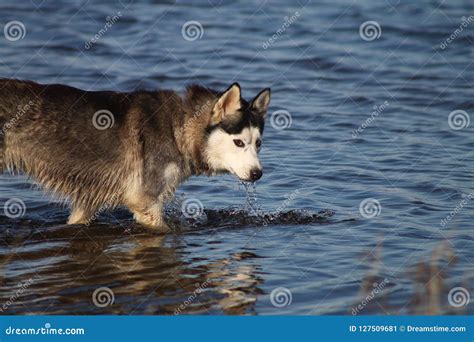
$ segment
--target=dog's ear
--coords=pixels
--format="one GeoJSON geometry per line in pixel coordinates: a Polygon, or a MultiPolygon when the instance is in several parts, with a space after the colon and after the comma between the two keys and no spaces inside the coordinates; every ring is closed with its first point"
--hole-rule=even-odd
{"type": "Polygon", "coordinates": [[[264,117],[267,111],[270,100],[271,91],[270,88],[265,88],[252,100],[251,105],[252,110],[256,111],[256,112],[264,117]]]}
{"type": "Polygon", "coordinates": [[[241,91],[239,83],[233,83],[219,98],[214,106],[211,118],[211,124],[217,124],[221,122],[225,117],[233,114],[238,111],[241,107],[241,91]]]}

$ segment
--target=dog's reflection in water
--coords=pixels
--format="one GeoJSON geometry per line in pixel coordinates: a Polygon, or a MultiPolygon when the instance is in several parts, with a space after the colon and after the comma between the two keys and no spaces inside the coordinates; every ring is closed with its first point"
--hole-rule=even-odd
{"type": "Polygon", "coordinates": [[[126,273],[134,276],[134,282],[125,286],[127,293],[142,294],[143,299],[132,312],[140,311],[141,306],[145,314],[203,314],[216,313],[241,314],[252,312],[258,294],[263,292],[257,288],[262,281],[258,274],[261,268],[254,263],[258,256],[248,252],[241,252],[233,253],[224,258],[210,260],[193,257],[191,264],[189,259],[180,255],[179,248],[172,247],[177,242],[173,237],[169,240],[162,236],[151,241],[146,239],[140,241],[131,252],[130,260],[133,268],[126,273]]]}
{"type": "MultiPolygon", "coordinates": [[[[10,240],[8,248],[15,251],[8,256],[2,255],[2,274],[16,273],[15,281],[5,277],[0,287],[6,299],[15,293],[17,283],[33,278],[26,292],[9,307],[9,313],[90,314],[163,314],[167,315],[220,313],[239,314],[252,312],[258,294],[262,292],[257,286],[263,281],[259,276],[258,256],[248,251],[234,252],[222,257],[222,252],[216,253],[216,259],[201,258],[198,251],[202,246],[197,243],[184,242],[190,238],[174,234],[160,235],[133,225],[128,230],[122,227],[100,224],[93,224],[89,227],[77,229],[65,226],[34,229],[29,227],[24,237],[39,251],[29,251],[24,239],[10,240]],[[107,286],[113,293],[113,304],[101,307],[96,306],[92,300],[94,290],[107,286]]],[[[215,241],[214,247],[219,244],[215,241]]]]}

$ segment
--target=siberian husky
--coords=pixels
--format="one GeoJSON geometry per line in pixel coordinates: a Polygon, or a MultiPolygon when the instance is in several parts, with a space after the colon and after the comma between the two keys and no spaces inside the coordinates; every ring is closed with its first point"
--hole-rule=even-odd
{"type": "Polygon", "coordinates": [[[244,181],[257,181],[263,174],[258,154],[262,141],[265,115],[270,101],[270,89],[263,89],[250,103],[242,99],[240,85],[235,83],[222,93],[197,85],[189,85],[182,96],[171,90],[141,91],[126,93],[106,91],[86,91],[63,85],[43,85],[28,81],[0,79],[0,169],[7,168],[12,171],[22,171],[47,189],[70,201],[72,208],[68,224],[85,224],[103,207],[111,208],[121,205],[128,207],[138,222],[149,227],[166,227],[162,214],[163,203],[171,199],[177,186],[192,175],[212,175],[229,172],[244,181]]]}

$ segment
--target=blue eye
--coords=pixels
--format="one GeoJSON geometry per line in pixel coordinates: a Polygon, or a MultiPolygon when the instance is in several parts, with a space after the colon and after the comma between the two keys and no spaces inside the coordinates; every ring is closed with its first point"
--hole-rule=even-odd
{"type": "Polygon", "coordinates": [[[234,139],[233,141],[236,146],[242,148],[245,146],[244,142],[242,140],[238,139],[234,139]]]}

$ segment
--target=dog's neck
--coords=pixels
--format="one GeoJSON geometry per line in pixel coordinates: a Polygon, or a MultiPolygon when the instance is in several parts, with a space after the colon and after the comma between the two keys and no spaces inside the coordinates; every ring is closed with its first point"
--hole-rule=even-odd
{"type": "Polygon", "coordinates": [[[192,85],[187,87],[182,103],[182,118],[175,129],[175,137],[179,149],[184,159],[184,161],[189,167],[191,175],[210,175],[214,172],[210,168],[203,153],[206,141],[206,130],[209,124],[211,112],[217,98],[217,92],[197,85],[192,85]]]}

